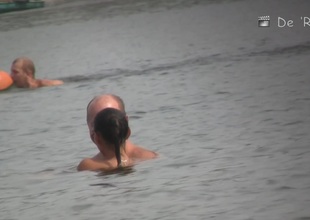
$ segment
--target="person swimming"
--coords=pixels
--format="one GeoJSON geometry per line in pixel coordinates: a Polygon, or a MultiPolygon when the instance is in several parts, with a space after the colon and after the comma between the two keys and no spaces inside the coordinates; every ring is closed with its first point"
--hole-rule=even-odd
{"type": "Polygon", "coordinates": [[[45,86],[55,86],[62,85],[64,82],[61,80],[38,79],[35,78],[35,68],[34,64],[32,60],[26,57],[20,57],[15,59],[12,63],[11,68],[11,76],[16,87],[23,88],[37,88],[45,86]]]}
{"type": "Polygon", "coordinates": [[[96,162],[96,165],[93,170],[108,171],[132,165],[133,161],[126,152],[125,148],[125,144],[131,133],[125,113],[119,110],[112,108],[106,108],[98,113],[95,117],[94,124],[94,141],[98,148],[101,153],[106,156],[104,160],[100,162],[96,162]]]}
{"type": "MultiPolygon", "coordinates": [[[[108,108],[112,108],[116,110],[121,112],[125,118],[128,125],[128,117],[125,110],[125,105],[123,101],[119,96],[111,94],[105,94],[94,97],[87,105],[87,110],[86,119],[89,130],[89,134],[92,141],[97,145],[97,141],[95,139],[95,134],[97,137],[95,130],[95,117],[102,111],[108,108]]],[[[146,149],[131,142],[128,135],[127,141],[126,139],[124,146],[124,150],[127,156],[132,160],[136,162],[144,160],[153,159],[158,157],[158,154],[152,151],[146,149]]],[[[109,152],[104,149],[101,150],[97,147],[100,151],[94,156],[89,158],[85,158],[78,164],[77,169],[79,171],[91,170],[92,171],[97,170],[101,167],[103,162],[108,158],[111,157],[111,155],[106,152],[109,152]]],[[[107,148],[106,145],[102,145],[101,148],[107,148]]],[[[112,156],[116,156],[113,152],[112,156]]],[[[97,134],[98,132],[98,126],[97,128],[97,134]]],[[[122,156],[122,159],[126,158],[122,156]]]]}

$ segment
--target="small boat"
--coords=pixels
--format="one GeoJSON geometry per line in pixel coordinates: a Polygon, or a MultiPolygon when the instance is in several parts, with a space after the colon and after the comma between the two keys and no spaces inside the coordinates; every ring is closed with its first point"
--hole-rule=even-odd
{"type": "Polygon", "coordinates": [[[0,0],[0,13],[4,13],[13,11],[17,11],[31,9],[40,8],[44,7],[45,3],[43,0],[5,0],[7,1],[0,0]]]}

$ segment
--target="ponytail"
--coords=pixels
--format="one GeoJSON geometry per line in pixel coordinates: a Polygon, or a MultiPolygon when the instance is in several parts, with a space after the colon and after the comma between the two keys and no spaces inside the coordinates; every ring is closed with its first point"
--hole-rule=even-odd
{"type": "Polygon", "coordinates": [[[115,140],[117,141],[114,141],[115,154],[117,161],[117,166],[120,167],[121,167],[121,159],[120,146],[121,148],[119,141],[115,140]]]}
{"type": "Polygon", "coordinates": [[[95,132],[99,132],[102,138],[110,144],[114,145],[114,151],[117,162],[117,167],[121,167],[122,165],[121,154],[121,148],[125,148],[125,143],[128,136],[128,132],[130,132],[127,119],[125,113],[119,110],[111,108],[106,108],[98,113],[95,118],[94,123],[94,128],[95,132]]]}

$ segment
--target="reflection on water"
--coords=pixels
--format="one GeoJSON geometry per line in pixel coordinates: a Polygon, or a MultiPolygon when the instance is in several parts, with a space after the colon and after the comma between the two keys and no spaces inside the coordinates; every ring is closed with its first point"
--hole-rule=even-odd
{"type": "Polygon", "coordinates": [[[129,174],[131,174],[135,171],[133,167],[120,167],[120,168],[109,171],[100,172],[96,175],[100,176],[104,176],[108,175],[117,174],[119,176],[125,176],[129,174]]]}

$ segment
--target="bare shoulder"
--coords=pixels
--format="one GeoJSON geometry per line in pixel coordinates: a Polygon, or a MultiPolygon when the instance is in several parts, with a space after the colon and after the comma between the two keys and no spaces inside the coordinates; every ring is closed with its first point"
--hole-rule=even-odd
{"type": "Polygon", "coordinates": [[[105,170],[109,170],[111,169],[111,165],[107,162],[103,161],[99,161],[95,159],[91,158],[84,158],[80,163],[77,168],[78,171],[83,171],[87,170],[92,171],[105,170]]]}
{"type": "Polygon", "coordinates": [[[82,160],[77,167],[77,169],[78,171],[91,170],[91,169],[93,166],[93,162],[94,160],[90,158],[86,158],[82,160]]]}
{"type": "Polygon", "coordinates": [[[41,79],[36,80],[38,81],[38,83],[39,87],[48,86],[55,86],[64,84],[65,83],[61,80],[55,80],[41,79]]]}
{"type": "Polygon", "coordinates": [[[153,151],[146,149],[140,146],[134,145],[132,151],[132,157],[138,159],[146,160],[149,159],[153,159],[159,156],[158,155],[158,154],[153,151]]]}

